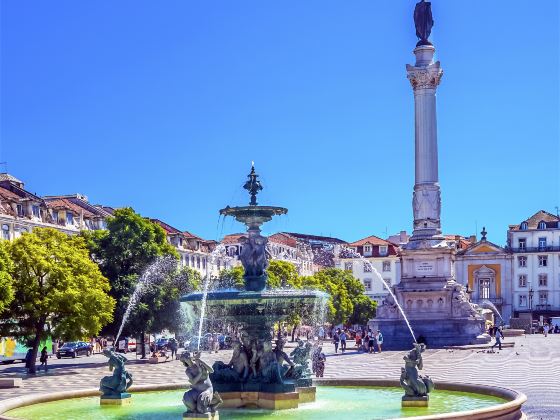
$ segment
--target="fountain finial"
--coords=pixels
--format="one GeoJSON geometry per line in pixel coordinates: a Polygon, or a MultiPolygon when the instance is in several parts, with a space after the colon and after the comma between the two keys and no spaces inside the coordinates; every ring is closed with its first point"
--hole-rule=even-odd
{"type": "Polygon", "coordinates": [[[255,171],[254,165],[254,161],[251,161],[252,165],[250,174],[248,175],[248,179],[243,188],[247,190],[251,196],[250,205],[255,207],[257,204],[256,197],[259,191],[263,189],[262,184],[257,180],[258,176],[255,171]]]}

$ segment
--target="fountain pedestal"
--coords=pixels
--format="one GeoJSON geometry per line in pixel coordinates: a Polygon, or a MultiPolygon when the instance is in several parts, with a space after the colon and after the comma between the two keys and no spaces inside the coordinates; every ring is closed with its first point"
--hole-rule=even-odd
{"type": "Polygon", "coordinates": [[[429,404],[429,396],[416,397],[404,396],[403,395],[401,406],[404,407],[427,407],[429,404]]]}
{"type": "Polygon", "coordinates": [[[101,396],[100,400],[100,404],[103,405],[130,405],[132,402],[131,394],[126,392],[119,395],[103,396],[101,396]]]}
{"type": "Polygon", "coordinates": [[[183,415],[183,419],[200,419],[215,420],[219,420],[219,413],[220,412],[216,411],[214,412],[202,413],[184,412],[183,415]]]}

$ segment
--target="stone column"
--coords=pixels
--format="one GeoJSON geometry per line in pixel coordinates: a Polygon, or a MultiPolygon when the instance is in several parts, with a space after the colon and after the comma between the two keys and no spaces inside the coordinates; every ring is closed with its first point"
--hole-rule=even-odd
{"type": "Polygon", "coordinates": [[[428,239],[441,235],[440,215],[441,205],[438,175],[437,132],[436,111],[436,89],[440,82],[443,73],[439,62],[432,61],[436,49],[431,45],[423,45],[415,48],[416,62],[414,66],[407,65],[407,76],[413,88],[415,103],[415,181],[413,197],[414,230],[410,241],[428,239]]]}

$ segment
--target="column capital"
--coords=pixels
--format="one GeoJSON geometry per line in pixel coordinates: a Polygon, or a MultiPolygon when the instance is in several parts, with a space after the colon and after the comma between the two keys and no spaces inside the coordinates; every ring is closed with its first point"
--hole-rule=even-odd
{"type": "Polygon", "coordinates": [[[407,72],[407,76],[415,92],[416,90],[423,89],[435,89],[439,84],[443,75],[443,71],[440,66],[440,62],[438,61],[427,66],[418,67],[409,65],[406,66],[407,72]]]}

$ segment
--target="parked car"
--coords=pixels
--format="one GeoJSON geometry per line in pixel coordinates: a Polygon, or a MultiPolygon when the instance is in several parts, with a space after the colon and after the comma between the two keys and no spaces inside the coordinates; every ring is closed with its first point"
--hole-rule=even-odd
{"type": "Polygon", "coordinates": [[[75,358],[76,356],[83,355],[90,356],[92,353],[92,346],[88,343],[83,342],[79,341],[80,342],[72,342],[64,343],[62,347],[57,350],[56,355],[57,359],[61,359],[63,357],[70,357],[75,358]]]}
{"type": "Polygon", "coordinates": [[[156,350],[161,350],[165,347],[169,348],[169,338],[160,338],[155,341],[156,350]]]}
{"type": "Polygon", "coordinates": [[[118,339],[117,348],[117,352],[121,352],[126,353],[131,352],[135,352],[137,347],[137,343],[135,338],[127,337],[122,337],[118,339]]]}
{"type": "Polygon", "coordinates": [[[220,347],[220,349],[230,349],[232,344],[233,339],[232,338],[231,336],[225,335],[220,334],[219,336],[218,334],[218,340],[220,347]]]}

